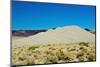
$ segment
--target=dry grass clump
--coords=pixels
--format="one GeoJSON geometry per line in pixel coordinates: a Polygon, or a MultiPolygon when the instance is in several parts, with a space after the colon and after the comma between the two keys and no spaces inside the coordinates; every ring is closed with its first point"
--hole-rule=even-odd
{"type": "Polygon", "coordinates": [[[81,42],[82,43],[72,44],[56,44],[40,45],[34,45],[30,46],[30,45],[18,47],[12,49],[12,64],[15,65],[24,65],[39,64],[43,64],[54,63],[58,63],[73,62],[78,62],[83,61],[81,62],[86,61],[95,61],[95,47],[93,43],[89,43],[81,42]]]}

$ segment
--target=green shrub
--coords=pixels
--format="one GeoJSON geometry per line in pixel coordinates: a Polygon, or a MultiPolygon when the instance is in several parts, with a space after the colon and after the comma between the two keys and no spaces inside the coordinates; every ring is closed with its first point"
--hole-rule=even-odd
{"type": "Polygon", "coordinates": [[[80,42],[79,44],[80,46],[84,46],[88,47],[88,44],[90,43],[80,42]]]}
{"type": "Polygon", "coordinates": [[[29,50],[36,50],[34,49],[39,48],[39,46],[32,46],[27,49],[29,50]]]}
{"type": "Polygon", "coordinates": [[[57,63],[58,59],[59,58],[55,55],[53,56],[48,56],[48,59],[47,60],[53,63],[57,63]]]}
{"type": "Polygon", "coordinates": [[[88,61],[95,61],[96,60],[94,56],[92,55],[91,54],[88,58],[88,61]]]}

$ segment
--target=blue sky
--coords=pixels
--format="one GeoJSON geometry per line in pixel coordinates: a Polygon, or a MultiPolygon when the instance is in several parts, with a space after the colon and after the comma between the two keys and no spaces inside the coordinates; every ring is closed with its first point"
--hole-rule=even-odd
{"type": "Polygon", "coordinates": [[[47,29],[66,26],[72,25],[76,25],[82,27],[82,28],[95,29],[95,19],[96,21],[95,16],[95,6],[84,6],[80,5],[64,4],[52,4],[48,3],[32,2],[25,2],[13,1],[12,4],[12,30],[26,30],[47,29]]]}

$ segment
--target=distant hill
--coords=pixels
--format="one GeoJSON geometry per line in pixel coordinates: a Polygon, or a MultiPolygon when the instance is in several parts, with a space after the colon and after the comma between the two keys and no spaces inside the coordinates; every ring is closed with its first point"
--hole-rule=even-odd
{"type": "Polygon", "coordinates": [[[87,28],[85,28],[85,30],[93,34],[95,34],[95,30],[91,30],[87,28]]]}
{"type": "Polygon", "coordinates": [[[92,31],[90,29],[86,28],[84,29],[87,31],[92,31]]]}
{"type": "Polygon", "coordinates": [[[34,35],[40,32],[45,32],[47,30],[13,30],[12,32],[12,36],[20,36],[24,37],[34,35]]]}
{"type": "MultiPolygon", "coordinates": [[[[13,30],[12,32],[12,36],[16,36],[25,37],[38,34],[38,33],[42,32],[46,32],[48,30],[13,30]]],[[[91,33],[95,34],[95,30],[91,30],[87,28],[85,28],[85,30],[91,33]]],[[[52,28],[53,30],[57,28],[52,28]]]]}
{"type": "Polygon", "coordinates": [[[94,30],[90,31],[91,33],[95,34],[96,32],[97,31],[94,30]]]}

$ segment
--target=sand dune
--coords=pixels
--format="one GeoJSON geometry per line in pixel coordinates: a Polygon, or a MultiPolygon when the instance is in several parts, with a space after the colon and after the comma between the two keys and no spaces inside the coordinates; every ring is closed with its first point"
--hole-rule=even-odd
{"type": "Polygon", "coordinates": [[[59,27],[53,30],[51,29],[47,30],[49,31],[39,33],[35,35],[21,39],[16,40],[12,41],[13,46],[18,45],[16,46],[21,45],[26,45],[41,44],[52,44],[67,43],[72,43],[87,42],[95,42],[95,35],[87,31],[86,31],[83,29],[77,26],[66,26],[64,27],[59,27]]]}

